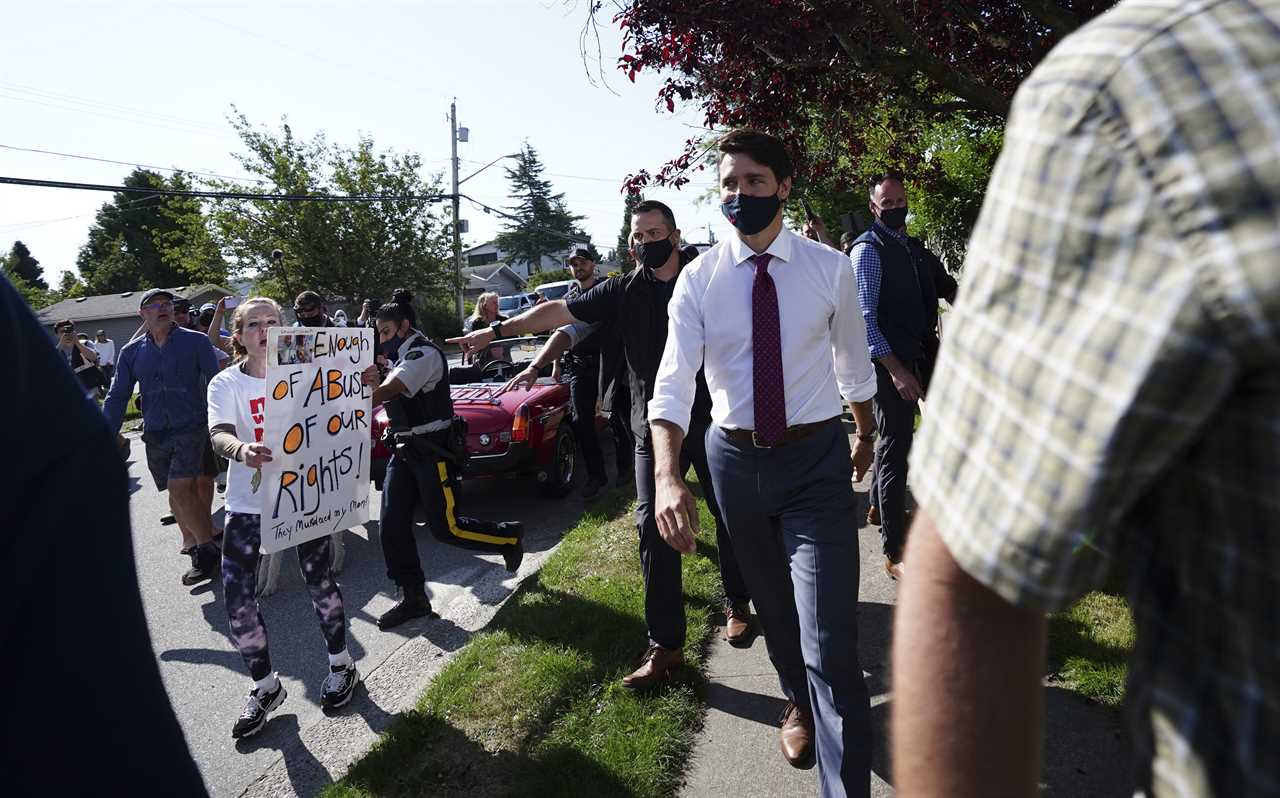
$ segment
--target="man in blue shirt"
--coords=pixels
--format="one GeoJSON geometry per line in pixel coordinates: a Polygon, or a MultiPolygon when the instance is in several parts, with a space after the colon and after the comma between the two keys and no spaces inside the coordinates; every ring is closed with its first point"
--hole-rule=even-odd
{"type": "Polygon", "coordinates": [[[212,490],[201,490],[198,483],[201,477],[212,477],[216,465],[205,454],[208,447],[206,385],[218,370],[217,356],[206,336],[175,324],[173,295],[161,289],[151,289],[142,296],[140,311],[146,332],[126,345],[118,356],[115,375],[103,408],[110,430],[118,433],[128,401],[139,383],[145,400],[143,408],[147,462],[158,490],[168,490],[170,506],[183,535],[183,551],[192,557],[192,567],[182,578],[183,585],[192,585],[214,577],[221,557],[213,538],[211,515],[212,490]]]}

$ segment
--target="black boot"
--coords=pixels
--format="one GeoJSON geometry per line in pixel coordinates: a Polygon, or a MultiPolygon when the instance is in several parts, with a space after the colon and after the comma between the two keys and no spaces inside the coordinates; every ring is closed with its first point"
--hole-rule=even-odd
{"type": "Polygon", "coordinates": [[[379,629],[384,630],[390,629],[415,618],[426,617],[435,617],[428,598],[422,585],[404,588],[402,600],[380,617],[377,622],[379,629]]]}
{"type": "Polygon", "coordinates": [[[216,544],[211,542],[199,545],[190,550],[190,555],[192,559],[192,568],[183,575],[181,581],[184,586],[191,586],[215,578],[220,566],[221,553],[216,544]]]}
{"type": "Polygon", "coordinates": [[[523,522],[513,521],[515,522],[502,522],[498,523],[499,534],[506,536],[512,536],[516,538],[515,546],[505,546],[502,550],[506,570],[511,573],[518,571],[523,559],[525,551],[523,544],[523,522]]]}

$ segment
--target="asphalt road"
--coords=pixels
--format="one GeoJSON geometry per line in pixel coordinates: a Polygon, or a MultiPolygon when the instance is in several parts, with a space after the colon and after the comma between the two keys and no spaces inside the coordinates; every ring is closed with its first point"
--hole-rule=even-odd
{"type": "MultiPolygon", "coordinates": [[[[237,796],[280,760],[286,749],[297,749],[301,733],[324,718],[319,705],[320,686],[328,670],[325,646],[293,553],[286,552],[277,593],[260,601],[269,636],[272,663],[287,688],[288,698],[261,733],[248,740],[235,742],[229,734],[252,686],[240,656],[230,643],[220,581],[187,588],[179,582],[190,561],[178,553],[180,537],[177,525],[161,526],[160,517],[168,512],[167,495],[156,491],[144,463],[142,442],[133,434],[130,463],[132,532],[138,576],[152,641],[167,690],[193,756],[212,796],[237,796]]],[[[472,627],[460,616],[481,605],[497,604],[509,595],[517,580],[504,572],[500,556],[483,556],[435,542],[423,529],[417,540],[434,608],[443,619],[416,623],[386,633],[376,629],[375,618],[394,604],[393,587],[387,579],[377,534],[378,494],[372,490],[373,522],[347,532],[345,567],[339,579],[347,609],[349,649],[363,675],[367,676],[408,641],[472,627]]],[[[529,481],[496,480],[465,483],[460,496],[461,511],[495,520],[520,520],[526,523],[526,549],[532,553],[547,552],[580,517],[585,503],[575,494],[558,502],[540,498],[529,481]]],[[[222,500],[214,497],[214,526],[222,526],[222,500]]]]}

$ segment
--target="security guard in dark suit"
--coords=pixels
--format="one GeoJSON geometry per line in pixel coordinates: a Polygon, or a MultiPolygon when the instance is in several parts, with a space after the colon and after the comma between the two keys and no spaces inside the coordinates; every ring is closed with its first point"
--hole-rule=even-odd
{"type": "MultiPolygon", "coordinates": [[[[384,404],[389,420],[387,441],[393,453],[386,470],[381,509],[381,542],[389,576],[402,590],[402,600],[378,619],[378,627],[386,630],[411,619],[432,614],[413,532],[415,508],[422,506],[432,535],[442,542],[469,549],[502,554],[508,571],[515,572],[523,559],[523,525],[518,522],[495,523],[458,515],[456,493],[465,451],[465,429],[453,413],[447,363],[443,351],[412,326],[406,303],[387,303],[377,313],[379,351],[391,366],[373,392],[373,404],[384,404]]],[[[381,376],[376,366],[365,373],[366,383],[375,384],[381,376]]]]}

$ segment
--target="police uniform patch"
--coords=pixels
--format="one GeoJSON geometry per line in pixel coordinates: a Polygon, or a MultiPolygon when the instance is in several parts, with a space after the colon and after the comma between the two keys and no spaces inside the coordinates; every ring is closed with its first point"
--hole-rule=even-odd
{"type": "Polygon", "coordinates": [[[412,360],[417,359],[423,357],[423,352],[420,350],[414,350],[406,353],[405,358],[407,360],[412,360]]]}

